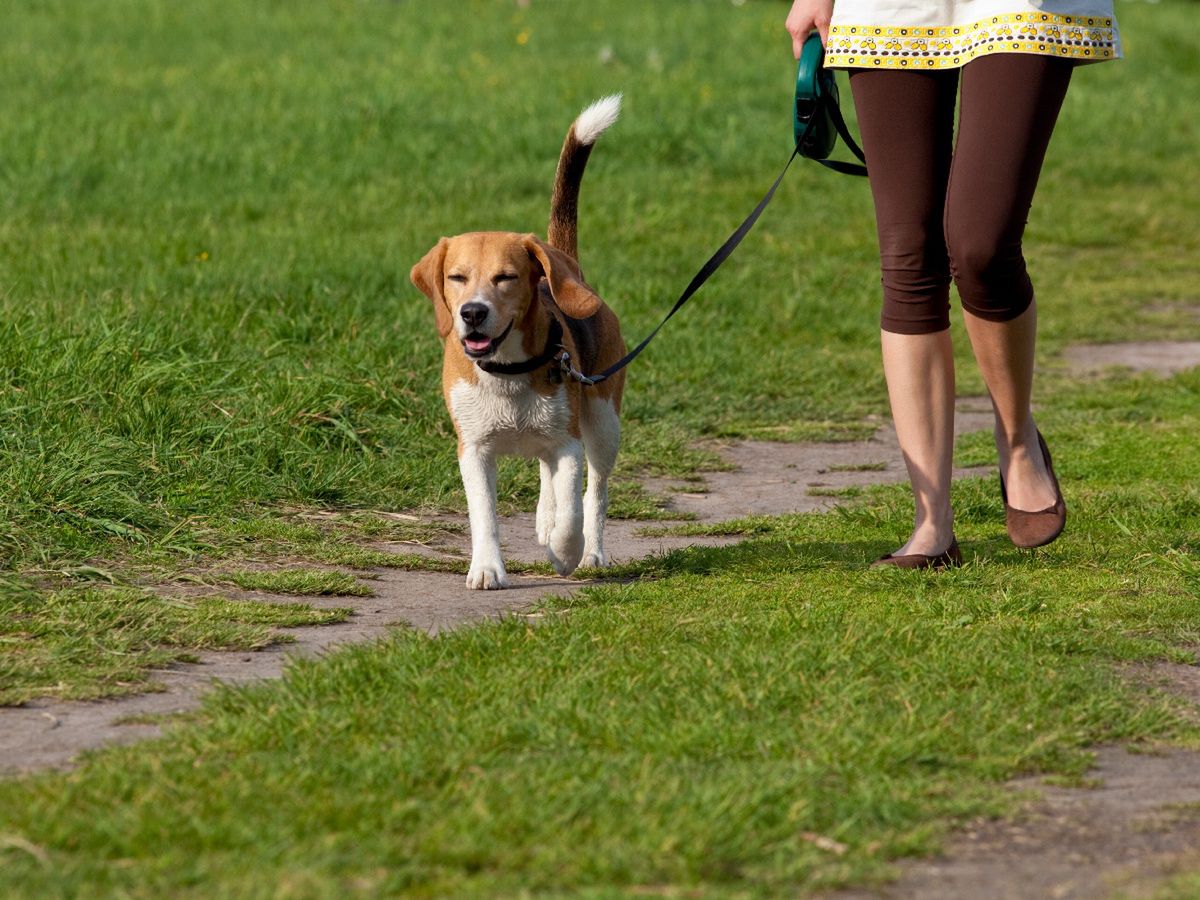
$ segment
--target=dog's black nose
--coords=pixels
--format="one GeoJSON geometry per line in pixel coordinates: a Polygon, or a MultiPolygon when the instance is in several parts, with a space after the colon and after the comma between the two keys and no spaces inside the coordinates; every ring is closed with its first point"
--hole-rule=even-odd
{"type": "Polygon", "coordinates": [[[460,316],[469,327],[478,328],[488,316],[489,310],[485,304],[476,302],[463,304],[460,308],[460,316]]]}

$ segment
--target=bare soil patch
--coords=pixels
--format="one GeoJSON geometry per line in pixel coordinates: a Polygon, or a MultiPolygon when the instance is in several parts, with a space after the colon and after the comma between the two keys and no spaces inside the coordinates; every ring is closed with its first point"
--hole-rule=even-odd
{"type": "Polygon", "coordinates": [[[1200,843],[1200,753],[1177,750],[1136,753],[1118,746],[1098,749],[1090,788],[1050,787],[1033,778],[1012,782],[1011,790],[1038,796],[1014,820],[975,821],[949,843],[939,858],[906,864],[895,883],[876,891],[844,891],[830,896],[839,900],[864,900],[870,898],[941,900],[1032,900],[1039,897],[1060,900],[1146,896],[1158,881],[1184,865],[1196,863],[1200,843]]]}
{"type": "Polygon", "coordinates": [[[1084,345],[1076,345],[1067,348],[1063,355],[1073,372],[1080,375],[1097,375],[1113,369],[1123,368],[1137,372],[1147,372],[1166,377],[1200,366],[1200,341],[1182,342],[1154,341],[1084,345]]]}
{"type": "MultiPolygon", "coordinates": [[[[775,515],[823,510],[845,501],[838,493],[861,486],[907,481],[907,474],[893,426],[888,420],[868,441],[819,443],[780,443],[761,441],[735,441],[717,448],[734,469],[707,474],[703,491],[662,478],[644,483],[652,492],[674,492],[669,509],[693,515],[703,521],[718,521],[750,515],[775,515]]],[[[956,433],[960,435],[993,428],[993,418],[989,401],[985,398],[965,397],[956,401],[956,433]]],[[[977,476],[988,469],[955,469],[955,477],[977,476]]]]}

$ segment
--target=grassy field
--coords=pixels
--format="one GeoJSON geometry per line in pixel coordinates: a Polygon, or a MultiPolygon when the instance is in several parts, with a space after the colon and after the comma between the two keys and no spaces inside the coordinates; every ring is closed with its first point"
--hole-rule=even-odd
{"type": "MultiPolygon", "coordinates": [[[[429,639],[413,634],[292,668],[283,684],[218,692],[199,719],[154,745],[105,752],[73,773],[0,783],[0,893],[33,897],[89,893],[320,896],[348,893],[511,894],[523,888],[610,895],[638,888],[757,895],[880,878],[889,859],[929,850],[957,819],[1003,806],[995,785],[1018,771],[1080,772],[1097,740],[1197,737],[1166,699],[1138,692],[1113,674],[1113,661],[1178,657],[1197,642],[1200,379],[1114,380],[1074,386],[1053,356],[1066,342],[1199,336],[1200,206],[1191,187],[1200,120],[1192,2],[1119,5],[1129,60],[1078,71],[1043,178],[1027,241],[1043,321],[1041,415],[1073,510],[1067,537],[1034,557],[1006,546],[993,484],[958,485],[959,531],[973,563],[940,579],[864,569],[902,534],[911,512],[902,489],[869,492],[850,512],[744,523],[751,541],[735,549],[687,551],[637,566],[638,582],[591,591],[532,630],[512,622],[429,639]]],[[[437,390],[440,352],[426,300],[407,284],[408,267],[441,235],[475,228],[543,229],[555,157],[568,121],[595,96],[624,90],[625,114],[594,154],[582,202],[582,261],[633,339],[650,329],[694,269],[753,205],[788,154],[790,58],[781,2],[425,3],[349,0],[327,3],[11,2],[0,35],[0,590],[0,703],[40,694],[91,696],[139,686],[140,670],[203,648],[260,646],[272,625],[332,620],[343,613],[215,601],[166,603],[134,587],[101,591],[95,582],[163,581],[192,564],[214,562],[229,582],[298,593],[363,592],[369,585],[310,571],[271,578],[236,565],[238,555],[281,555],[353,566],[384,562],[356,541],[409,529],[368,509],[462,509],[451,430],[437,390]],[[320,528],[295,511],[336,510],[320,528]]],[[[630,373],[618,512],[652,516],[655,504],[631,485],[638,473],[690,474],[712,462],[693,442],[710,436],[857,436],[886,403],[877,357],[878,280],[869,195],[862,184],[808,165],[796,168],[752,237],[630,373]]],[[[510,509],[533,505],[536,470],[514,463],[503,470],[501,496],[510,509]]],[[[963,458],[991,458],[983,436],[963,443],[963,458]]],[[[962,367],[961,390],[981,389],[970,367],[962,367]]]]}
{"type": "MultiPolygon", "coordinates": [[[[633,337],[646,333],[697,266],[759,197],[787,155],[790,57],[777,2],[634,4],[537,3],[524,10],[498,0],[421,6],[382,2],[225,5],[121,0],[100,4],[18,2],[6,13],[0,79],[0,477],[0,551],[10,567],[59,567],[97,553],[202,549],[206,527],[278,502],[406,508],[462,505],[448,421],[437,390],[439,349],[426,301],[407,282],[408,267],[442,234],[477,228],[543,230],[555,157],[568,121],[595,96],[624,90],[625,116],[595,153],[582,204],[582,251],[589,273],[633,337]]],[[[795,171],[754,235],[630,375],[624,473],[695,465],[689,445],[696,436],[862,434],[862,415],[885,409],[876,345],[878,286],[869,196],[863,184],[810,166],[795,171]]],[[[1130,61],[1080,71],[1051,153],[1027,243],[1042,294],[1046,354],[1067,341],[1175,333],[1187,320],[1173,305],[1193,301],[1200,214],[1188,185],[1197,131],[1189,90],[1199,65],[1182,37],[1191,6],[1127,9],[1130,61]]],[[[501,482],[505,501],[528,507],[536,489],[535,469],[513,465],[501,482]]]]}

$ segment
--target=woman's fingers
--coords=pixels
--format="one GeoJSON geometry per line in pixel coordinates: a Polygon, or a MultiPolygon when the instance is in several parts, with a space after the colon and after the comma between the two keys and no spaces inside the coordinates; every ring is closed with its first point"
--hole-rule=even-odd
{"type": "Polygon", "coordinates": [[[827,42],[829,25],[832,14],[833,0],[795,0],[785,22],[785,27],[792,39],[794,58],[799,59],[803,45],[808,35],[814,28],[818,31],[823,45],[827,42]]]}

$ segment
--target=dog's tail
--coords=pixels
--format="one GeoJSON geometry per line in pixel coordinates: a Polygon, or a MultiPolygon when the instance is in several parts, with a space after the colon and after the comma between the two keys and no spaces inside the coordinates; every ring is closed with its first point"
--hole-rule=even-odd
{"type": "Polygon", "coordinates": [[[568,131],[559,158],[552,198],[547,238],[550,245],[565,252],[578,262],[577,239],[577,217],[579,192],[584,172],[593,144],[618,119],[621,103],[621,94],[613,94],[596,101],[581,112],[568,131]]]}

